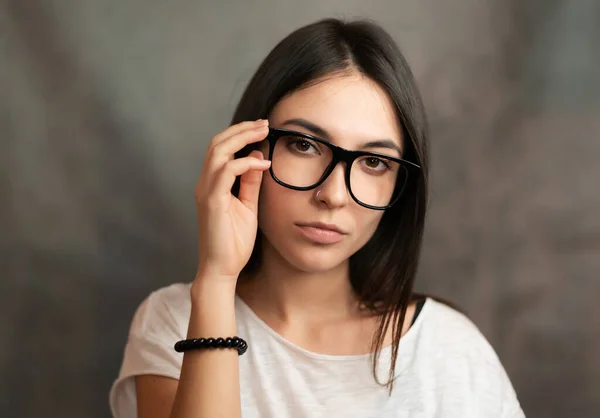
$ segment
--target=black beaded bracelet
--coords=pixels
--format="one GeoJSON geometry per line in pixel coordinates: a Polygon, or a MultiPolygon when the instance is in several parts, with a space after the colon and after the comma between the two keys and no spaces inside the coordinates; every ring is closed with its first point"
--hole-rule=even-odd
{"type": "Polygon", "coordinates": [[[183,352],[194,349],[230,348],[235,348],[240,356],[244,354],[248,347],[246,341],[238,337],[231,337],[229,338],[203,338],[182,340],[175,343],[174,348],[176,352],[183,352]]]}

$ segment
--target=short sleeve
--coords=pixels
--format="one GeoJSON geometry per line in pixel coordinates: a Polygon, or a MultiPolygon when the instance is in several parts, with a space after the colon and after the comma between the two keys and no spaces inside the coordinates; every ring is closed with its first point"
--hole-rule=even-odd
{"type": "Polygon", "coordinates": [[[502,418],[525,418],[525,414],[518,401],[514,402],[516,403],[511,404],[509,408],[506,409],[502,416],[502,418]]]}
{"type": "Polygon", "coordinates": [[[133,318],[124,350],[122,363],[118,377],[113,384],[110,391],[109,400],[112,413],[114,418],[135,418],[137,414],[135,384],[135,376],[144,375],[156,375],[179,379],[183,355],[174,351],[174,344],[179,340],[184,339],[189,319],[189,309],[185,309],[189,303],[189,293],[184,285],[177,284],[154,292],[143,301],[137,309],[133,318]]]}
{"type": "Polygon", "coordinates": [[[461,416],[509,418],[521,418],[525,417],[512,383],[495,350],[483,334],[471,320],[463,314],[442,303],[429,299],[430,305],[425,317],[421,322],[420,341],[419,349],[423,354],[423,363],[427,363],[429,376],[436,384],[436,390],[441,396],[435,399],[444,411],[444,416],[461,416]]]}
{"type": "Polygon", "coordinates": [[[468,339],[471,352],[469,353],[470,373],[475,394],[479,404],[481,416],[499,416],[503,418],[524,418],[525,416],[511,381],[497,354],[491,345],[478,329],[472,324],[472,338],[468,339]]]}
{"type": "Polygon", "coordinates": [[[525,415],[514,389],[506,372],[503,368],[502,371],[504,378],[504,401],[502,405],[502,418],[525,418],[525,415]]]}
{"type": "Polygon", "coordinates": [[[502,418],[524,418],[525,416],[520,404],[516,393],[507,373],[494,349],[480,331],[473,324],[473,337],[469,340],[472,351],[469,353],[470,373],[472,377],[472,384],[474,388],[474,393],[480,404],[480,408],[481,416],[499,416],[502,418]]]}

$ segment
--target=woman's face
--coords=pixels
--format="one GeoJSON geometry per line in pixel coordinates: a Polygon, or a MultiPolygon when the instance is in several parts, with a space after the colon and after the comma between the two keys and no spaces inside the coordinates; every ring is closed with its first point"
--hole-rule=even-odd
{"type": "MultiPolygon", "coordinates": [[[[345,183],[345,163],[339,163],[324,183],[314,190],[298,191],[286,188],[276,183],[268,172],[264,174],[259,203],[259,225],[269,250],[273,250],[283,259],[296,268],[308,272],[323,272],[338,266],[361,248],[373,235],[384,212],[362,207],[352,199],[345,183]],[[314,223],[332,224],[343,233],[338,234],[309,226],[314,223]]],[[[270,115],[270,127],[287,129],[310,134],[350,150],[364,150],[364,144],[374,141],[388,140],[401,147],[401,131],[390,99],[382,88],[370,79],[360,75],[335,76],[295,92],[281,100],[270,115]]],[[[391,148],[378,146],[366,150],[399,157],[401,153],[391,148]]],[[[297,173],[300,178],[310,173],[297,173]]]]}

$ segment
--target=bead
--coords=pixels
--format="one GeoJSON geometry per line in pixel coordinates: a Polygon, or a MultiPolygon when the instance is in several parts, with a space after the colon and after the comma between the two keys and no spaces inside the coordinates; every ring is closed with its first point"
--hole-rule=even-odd
{"type": "Polygon", "coordinates": [[[240,356],[248,350],[248,343],[241,338],[235,336],[224,338],[220,337],[216,338],[202,338],[182,340],[175,343],[174,346],[175,351],[179,352],[183,352],[194,349],[219,348],[235,348],[240,356]]]}

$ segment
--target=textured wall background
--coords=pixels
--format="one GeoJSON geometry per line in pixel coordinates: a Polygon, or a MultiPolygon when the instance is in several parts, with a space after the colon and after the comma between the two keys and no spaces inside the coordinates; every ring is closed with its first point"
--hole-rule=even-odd
{"type": "Polygon", "coordinates": [[[432,125],[433,179],[432,202],[419,288],[453,299],[464,307],[494,345],[509,372],[528,417],[595,416],[600,409],[600,280],[600,1],[537,0],[373,1],[233,1],[81,0],[75,1],[0,0],[0,414],[4,417],[108,417],[107,392],[118,370],[129,321],[136,306],[153,288],[193,278],[196,246],[193,190],[209,138],[227,124],[237,99],[255,68],[276,42],[298,26],[326,16],[369,17],[377,20],[397,38],[415,72],[427,104],[432,125]]]}

